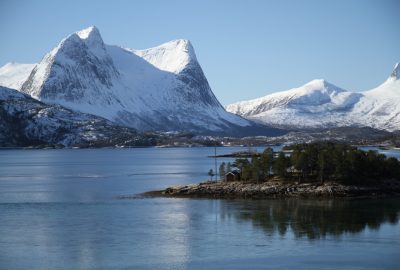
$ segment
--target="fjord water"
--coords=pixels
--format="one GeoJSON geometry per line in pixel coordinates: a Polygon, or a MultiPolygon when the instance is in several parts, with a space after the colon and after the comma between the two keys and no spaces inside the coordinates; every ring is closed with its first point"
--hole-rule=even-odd
{"type": "MultiPolygon", "coordinates": [[[[206,156],[213,154],[214,148],[145,148],[141,149],[87,149],[43,150],[0,150],[0,269],[267,269],[398,269],[400,262],[400,202],[399,198],[314,200],[296,199],[264,200],[218,200],[196,199],[143,198],[121,199],[120,196],[136,194],[177,184],[192,183],[207,179],[207,171],[214,166],[214,160],[206,156]]],[[[217,148],[220,154],[244,149],[232,148],[217,148]]],[[[400,157],[400,152],[386,150],[385,154],[400,157]]],[[[230,160],[220,158],[218,162],[230,160]]]]}

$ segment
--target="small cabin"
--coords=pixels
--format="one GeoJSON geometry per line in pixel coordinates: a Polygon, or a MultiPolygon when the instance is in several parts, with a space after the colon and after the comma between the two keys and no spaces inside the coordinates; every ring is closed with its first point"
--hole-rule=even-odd
{"type": "Polygon", "coordinates": [[[237,171],[231,171],[233,172],[229,172],[225,174],[225,181],[227,182],[231,182],[240,180],[240,173],[237,171]]]}

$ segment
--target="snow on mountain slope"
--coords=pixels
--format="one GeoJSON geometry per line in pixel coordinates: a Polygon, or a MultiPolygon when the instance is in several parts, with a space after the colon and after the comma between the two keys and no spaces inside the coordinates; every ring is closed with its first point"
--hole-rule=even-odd
{"type": "MultiPolygon", "coordinates": [[[[60,104],[72,109],[101,116],[118,123],[142,130],[164,130],[227,133],[231,131],[259,126],[236,115],[226,112],[214,95],[196,58],[194,49],[188,40],[175,40],[154,48],[143,50],[128,49],[104,44],[98,29],[91,27],[75,33],[62,40],[60,44],[44,57],[40,63],[35,67],[26,82],[22,85],[21,90],[35,98],[48,103],[60,104]]],[[[264,132],[274,131],[265,128],[264,132]]]]}
{"type": "Polygon", "coordinates": [[[358,119],[361,125],[369,126],[382,129],[391,130],[400,130],[400,67],[397,63],[389,78],[381,85],[371,90],[364,92],[364,96],[356,105],[353,111],[353,118],[358,119]]]}
{"type": "Polygon", "coordinates": [[[0,86],[0,146],[24,146],[47,145],[79,146],[84,147],[126,145],[131,146],[154,144],[154,138],[144,136],[139,134],[133,129],[116,125],[106,119],[92,115],[76,112],[57,105],[51,105],[45,104],[31,97],[16,90],[3,87],[0,86]]]}
{"type": "Polygon", "coordinates": [[[40,100],[60,100],[68,102],[84,102],[91,101],[102,105],[109,104],[116,101],[110,88],[113,84],[113,80],[119,76],[118,72],[113,65],[112,59],[108,55],[102,42],[97,29],[91,28],[90,36],[85,36],[85,38],[80,38],[78,33],[73,34],[62,40],[60,44],[44,57],[40,63],[35,67],[26,82],[22,85],[21,90],[40,100]]]}
{"type": "Polygon", "coordinates": [[[268,95],[264,97],[252,100],[235,103],[226,106],[227,111],[234,113],[249,119],[257,121],[261,123],[282,127],[291,128],[312,128],[317,127],[322,128],[329,127],[352,126],[365,126],[393,131],[394,130],[400,130],[400,79],[399,81],[400,68],[397,63],[394,70],[388,79],[380,86],[372,90],[360,93],[350,92],[339,88],[323,80],[314,80],[301,87],[268,95]]]}
{"type": "Polygon", "coordinates": [[[226,110],[250,119],[275,125],[289,127],[293,126],[300,127],[325,127],[336,126],[341,121],[343,121],[346,115],[352,108],[357,101],[361,98],[360,94],[346,91],[324,80],[314,80],[298,88],[295,88],[290,90],[276,93],[260,98],[254,100],[239,102],[226,106],[226,110]],[[340,119],[336,116],[340,115],[340,119]]]}
{"type": "Polygon", "coordinates": [[[142,50],[128,49],[137,55],[141,57],[156,67],[162,70],[172,72],[177,74],[181,71],[188,65],[192,63],[197,63],[196,55],[190,41],[182,39],[178,40],[174,40],[163,44],[157,47],[142,50]]]}
{"type": "Polygon", "coordinates": [[[12,63],[8,63],[0,68],[0,86],[2,86],[15,89],[20,89],[22,85],[26,80],[36,64],[26,64],[12,63]]]}

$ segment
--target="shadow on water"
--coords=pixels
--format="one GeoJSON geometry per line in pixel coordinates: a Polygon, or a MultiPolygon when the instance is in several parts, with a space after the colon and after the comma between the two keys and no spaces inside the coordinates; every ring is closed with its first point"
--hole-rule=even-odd
{"type": "Polygon", "coordinates": [[[260,229],[270,236],[276,235],[285,236],[290,230],[295,238],[322,239],[330,236],[339,237],[345,234],[352,234],[359,233],[367,229],[378,230],[382,224],[390,224],[395,225],[399,223],[400,207],[400,199],[394,197],[393,199],[349,200],[302,200],[296,199],[278,200],[256,201],[238,201],[234,203],[221,204],[222,208],[221,215],[221,219],[233,217],[238,223],[249,222],[256,228],[260,229]]]}

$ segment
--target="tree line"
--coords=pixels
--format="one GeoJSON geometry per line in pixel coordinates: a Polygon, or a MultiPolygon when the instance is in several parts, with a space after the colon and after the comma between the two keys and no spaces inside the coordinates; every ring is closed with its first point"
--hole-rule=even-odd
{"type": "Polygon", "coordinates": [[[238,158],[232,163],[222,163],[219,168],[221,178],[228,172],[233,171],[237,171],[240,176],[238,180],[243,181],[263,182],[278,178],[284,180],[292,180],[301,182],[330,181],[336,181],[346,183],[365,183],[372,180],[393,179],[400,179],[400,164],[399,160],[393,157],[388,157],[373,150],[365,151],[359,149],[351,145],[328,142],[319,142],[321,143],[300,144],[292,145],[284,148],[285,152],[274,152],[271,148],[267,148],[261,153],[250,158],[238,158]]]}

